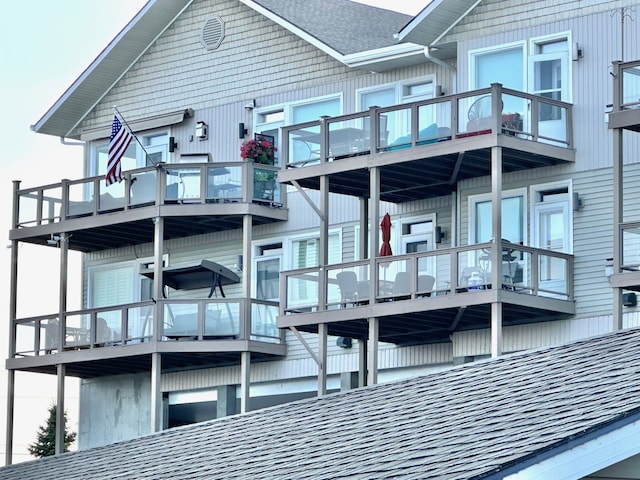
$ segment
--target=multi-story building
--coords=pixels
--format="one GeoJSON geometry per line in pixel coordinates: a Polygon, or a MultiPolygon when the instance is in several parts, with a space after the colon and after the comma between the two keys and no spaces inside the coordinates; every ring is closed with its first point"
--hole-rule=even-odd
{"type": "MultiPolygon", "coordinates": [[[[151,0],[34,126],[39,133],[85,141],[85,177],[32,187],[16,182],[11,240],[13,257],[9,373],[9,419],[16,370],[58,375],[58,406],[64,405],[64,377],[81,378],[79,448],[88,448],[166,428],[338,390],[410,376],[485,357],[587,337],[638,323],[634,298],[635,274],[633,222],[622,222],[622,199],[637,172],[637,139],[621,131],[640,122],[622,117],[638,97],[633,81],[636,64],[612,65],[613,60],[638,57],[635,23],[627,14],[634,1],[542,2],[434,0],[415,18],[342,0],[151,0]],[[15,318],[20,241],[60,250],[60,303],[56,312],[33,318],[15,318]],[[106,187],[105,170],[114,104],[136,136],[123,159],[124,181],[106,187]],[[69,311],[66,306],[69,250],[83,251],[83,310],[69,311]],[[257,135],[274,142],[278,152],[264,164],[241,158],[241,144],[257,135]],[[628,78],[624,101],[612,93],[612,75],[618,78],[628,78]],[[611,238],[630,237],[623,259],[611,238]],[[605,269],[612,257],[614,295],[605,269]]],[[[8,421],[8,462],[13,424],[8,421]]],[[[632,215],[635,196],[624,205],[632,215]]]]}

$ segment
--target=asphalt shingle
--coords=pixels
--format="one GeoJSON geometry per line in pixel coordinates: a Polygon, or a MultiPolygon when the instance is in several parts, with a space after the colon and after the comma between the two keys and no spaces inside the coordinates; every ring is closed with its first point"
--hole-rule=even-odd
{"type": "Polygon", "coordinates": [[[407,479],[482,478],[540,453],[580,438],[589,432],[640,412],[640,364],[635,359],[640,356],[640,329],[630,329],[561,346],[519,353],[453,368],[422,377],[344,392],[165,431],[133,440],[2,468],[0,479],[9,480],[36,478],[75,480],[86,479],[180,479],[217,478],[286,479],[386,478],[407,479]]]}

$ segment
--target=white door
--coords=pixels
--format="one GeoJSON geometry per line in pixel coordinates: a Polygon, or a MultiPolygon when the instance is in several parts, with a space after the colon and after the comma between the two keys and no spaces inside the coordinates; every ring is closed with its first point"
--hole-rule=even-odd
{"type": "MultiPolygon", "coordinates": [[[[559,252],[570,252],[569,225],[569,207],[568,202],[547,203],[534,206],[534,247],[559,252]]],[[[548,290],[548,293],[540,293],[546,296],[556,296],[553,292],[561,293],[566,292],[566,262],[556,258],[545,256],[540,256],[538,264],[539,268],[539,287],[544,290],[548,290]]]]}
{"type": "MultiPolygon", "coordinates": [[[[568,101],[568,52],[563,50],[529,56],[529,93],[555,100],[568,101]]],[[[549,104],[539,103],[538,119],[531,119],[532,123],[538,121],[538,135],[549,138],[540,140],[549,143],[554,143],[553,140],[566,141],[566,110],[549,104]]],[[[561,43],[566,46],[566,41],[561,43]]]]}

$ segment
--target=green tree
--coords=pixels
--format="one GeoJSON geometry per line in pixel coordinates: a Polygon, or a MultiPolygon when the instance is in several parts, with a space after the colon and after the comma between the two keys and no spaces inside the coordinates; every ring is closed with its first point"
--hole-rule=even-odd
{"type": "MultiPolygon", "coordinates": [[[[52,404],[47,411],[49,415],[45,425],[41,425],[38,429],[37,438],[35,442],[27,447],[30,454],[39,458],[55,455],[56,427],[56,405],[52,404]]],[[[67,414],[65,410],[64,415],[65,430],[64,435],[64,452],[68,451],[68,447],[76,440],[76,432],[70,432],[67,423],[67,414]]]]}

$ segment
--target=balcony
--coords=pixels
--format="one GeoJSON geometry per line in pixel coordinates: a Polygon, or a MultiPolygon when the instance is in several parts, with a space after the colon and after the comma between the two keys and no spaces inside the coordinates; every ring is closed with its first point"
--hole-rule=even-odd
{"type": "Polygon", "coordinates": [[[123,182],[106,187],[103,176],[81,179],[27,189],[16,189],[14,195],[14,220],[9,239],[46,245],[52,236],[64,232],[71,232],[69,248],[85,252],[153,242],[153,217],[165,217],[164,239],[168,239],[232,229],[241,228],[243,215],[252,214],[254,225],[287,220],[284,190],[276,181],[278,168],[249,162],[161,164],[125,172],[123,182]]]}
{"type": "Polygon", "coordinates": [[[454,190],[457,181],[491,174],[491,147],[502,147],[503,172],[509,172],[571,162],[575,159],[572,131],[572,105],[547,98],[503,88],[497,83],[490,88],[383,108],[373,107],[367,111],[284,127],[281,151],[285,169],[278,174],[281,182],[296,182],[303,187],[319,189],[319,176],[329,175],[329,191],[363,197],[369,196],[369,168],[380,167],[380,200],[396,203],[444,195],[454,190]]]}
{"type": "Polygon", "coordinates": [[[319,267],[283,272],[281,278],[284,295],[277,324],[279,328],[294,327],[301,331],[315,332],[319,323],[326,323],[330,335],[364,339],[367,334],[367,318],[380,318],[379,341],[403,345],[448,341],[450,334],[456,331],[489,328],[492,303],[501,302],[504,326],[566,318],[575,313],[573,293],[573,256],[504,242],[500,244],[488,243],[413,254],[392,256],[319,267]],[[502,265],[494,276],[491,260],[495,248],[501,248],[502,265]],[[499,278],[497,283],[492,283],[492,278],[499,278]]]}
{"type": "Polygon", "coordinates": [[[610,129],[617,128],[627,129],[636,132],[640,132],[640,60],[629,62],[613,62],[613,69],[612,73],[614,78],[613,107],[608,119],[608,125],[610,129]]]}
{"type": "Polygon", "coordinates": [[[12,351],[6,365],[8,369],[55,374],[57,364],[65,364],[67,374],[82,378],[149,371],[151,367],[151,353],[162,353],[162,368],[167,372],[175,369],[196,368],[240,364],[240,352],[251,352],[252,361],[262,361],[284,356],[286,348],[283,333],[275,327],[279,303],[251,299],[237,299],[158,300],[110,307],[69,312],[62,317],[57,314],[13,320],[11,338],[12,351]]]}

